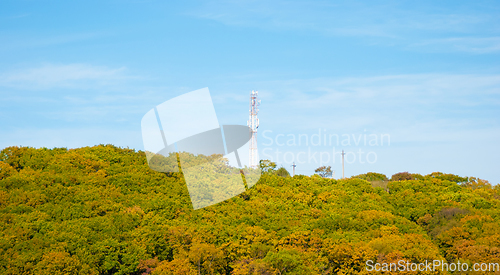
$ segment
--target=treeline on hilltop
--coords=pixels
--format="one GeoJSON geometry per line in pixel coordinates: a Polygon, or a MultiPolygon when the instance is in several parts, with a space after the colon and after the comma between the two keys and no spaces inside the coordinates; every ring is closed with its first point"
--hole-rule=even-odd
{"type": "Polygon", "coordinates": [[[402,173],[389,181],[384,174],[370,173],[343,180],[335,180],[317,176],[289,176],[275,167],[267,167],[258,183],[254,187],[235,197],[215,205],[194,211],[182,173],[157,173],[148,167],[144,152],[119,148],[108,144],[69,150],[64,148],[38,149],[23,147],[10,147],[0,151],[0,274],[330,274],[368,274],[365,263],[369,260],[388,263],[404,260],[417,263],[435,260],[472,263],[491,262],[500,263],[500,190],[486,181],[440,173],[425,175],[402,173]],[[385,183],[384,188],[377,187],[376,181],[385,183]]]}

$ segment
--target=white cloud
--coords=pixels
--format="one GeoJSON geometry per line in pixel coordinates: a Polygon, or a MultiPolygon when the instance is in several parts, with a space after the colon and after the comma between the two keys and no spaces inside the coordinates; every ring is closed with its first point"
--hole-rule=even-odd
{"type": "Polygon", "coordinates": [[[126,70],[126,67],[116,68],[111,68],[100,66],[96,66],[85,64],[48,64],[37,67],[18,70],[8,72],[0,73],[0,86],[23,89],[34,90],[41,90],[55,88],[85,88],[91,85],[95,86],[96,84],[105,85],[130,78],[133,78],[124,74],[126,70]]]}
{"type": "Polygon", "coordinates": [[[451,37],[449,38],[436,39],[424,40],[423,42],[419,42],[409,46],[409,48],[419,49],[427,51],[438,52],[445,52],[456,51],[473,53],[480,54],[499,52],[500,50],[500,37],[451,37]]]}
{"type": "Polygon", "coordinates": [[[455,5],[449,5],[433,2],[412,3],[372,1],[368,2],[342,1],[333,3],[322,1],[268,1],[253,0],[249,1],[212,1],[191,13],[191,15],[229,25],[256,28],[275,31],[299,31],[315,32],[331,36],[358,37],[371,44],[391,46],[404,46],[411,50],[454,51],[480,53],[498,52],[500,50],[498,40],[498,17],[491,13],[494,6],[490,7],[486,4],[476,4],[472,2],[463,6],[455,5]],[[444,39],[436,39],[436,37],[451,37],[444,39]],[[472,35],[480,38],[471,39],[472,35]]]}
{"type": "Polygon", "coordinates": [[[109,36],[111,34],[100,31],[98,32],[91,32],[71,33],[63,34],[49,35],[42,33],[19,32],[11,33],[7,32],[3,33],[0,33],[0,39],[4,42],[0,46],[0,50],[5,51],[11,51],[21,49],[30,48],[45,47],[76,42],[80,42],[88,40],[94,39],[105,36],[109,36]]]}
{"type": "Polygon", "coordinates": [[[484,96],[500,96],[500,75],[432,74],[409,74],[407,75],[394,75],[367,77],[330,78],[299,79],[293,80],[265,82],[259,84],[271,92],[267,96],[271,96],[271,99],[288,101],[296,107],[308,108],[316,106],[327,106],[333,103],[341,103],[347,105],[351,103],[372,103],[377,102],[385,106],[401,100],[421,100],[420,103],[436,100],[440,103],[447,102],[455,102],[459,99],[466,97],[477,103],[487,103],[484,96]]]}
{"type": "MultiPolygon", "coordinates": [[[[399,140],[411,142],[434,140],[438,142],[445,140],[452,140],[466,132],[472,135],[481,131],[497,130],[495,119],[499,115],[500,105],[500,75],[464,75],[442,74],[416,74],[412,75],[394,75],[367,77],[302,79],[251,83],[262,88],[258,91],[262,99],[260,118],[262,128],[282,131],[316,131],[319,127],[342,133],[362,132],[364,129],[397,135],[399,140]]],[[[232,116],[231,111],[226,116],[232,116]]],[[[226,119],[221,115],[221,121],[226,119]]]]}

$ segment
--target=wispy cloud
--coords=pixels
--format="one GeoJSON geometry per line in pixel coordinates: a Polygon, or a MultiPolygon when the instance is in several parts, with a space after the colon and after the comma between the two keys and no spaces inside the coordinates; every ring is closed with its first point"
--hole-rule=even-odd
{"type": "Polygon", "coordinates": [[[101,125],[105,124],[127,126],[132,125],[137,127],[143,114],[160,102],[164,101],[171,89],[163,87],[150,87],[143,82],[146,78],[130,74],[126,67],[116,67],[98,66],[87,64],[47,64],[39,66],[0,72],[0,93],[2,97],[0,104],[0,116],[7,115],[16,116],[17,120],[4,120],[3,129],[16,129],[18,124],[32,126],[33,121],[44,121],[50,125],[60,125],[65,128],[67,124],[75,125],[101,125]]]}
{"type": "Polygon", "coordinates": [[[392,75],[365,77],[325,78],[301,79],[263,82],[259,84],[272,90],[271,97],[277,100],[283,99],[284,92],[290,94],[289,98],[301,106],[309,107],[325,105],[344,100],[352,100],[356,102],[370,102],[375,99],[379,100],[384,104],[393,104],[392,100],[405,100],[411,98],[422,98],[426,103],[431,99],[442,101],[453,102],[464,97],[471,97],[472,102],[487,103],[482,96],[494,95],[500,97],[500,75],[445,74],[404,74],[402,75],[392,75]],[[296,100],[298,96],[300,100],[296,100]]]}
{"type": "Polygon", "coordinates": [[[212,1],[202,7],[190,13],[191,15],[223,23],[228,25],[257,28],[276,31],[300,31],[315,32],[331,36],[355,37],[365,39],[368,43],[373,44],[404,46],[412,50],[431,49],[439,51],[446,50],[480,53],[499,52],[497,37],[500,33],[498,28],[500,17],[494,14],[496,9],[495,4],[479,3],[472,3],[461,5],[442,5],[438,3],[425,1],[411,4],[396,1],[391,3],[376,1],[365,2],[347,1],[341,1],[333,3],[322,1],[267,1],[253,0],[251,1],[212,1]],[[467,37],[476,36],[476,41],[467,37]],[[431,47],[425,49],[426,44],[431,47]],[[440,37],[449,37],[444,39],[440,37]]]}
{"type": "Polygon", "coordinates": [[[479,54],[492,53],[496,52],[500,52],[500,36],[495,37],[456,37],[437,39],[432,39],[410,45],[409,48],[419,49],[427,51],[438,52],[447,52],[454,51],[467,52],[479,54]]]}
{"type": "MultiPolygon", "coordinates": [[[[414,127],[420,128],[420,133],[427,133],[431,137],[452,136],[455,132],[467,130],[472,133],[478,129],[498,128],[496,120],[500,109],[500,75],[417,74],[365,77],[301,79],[263,82],[254,84],[261,87],[260,92],[263,101],[262,112],[262,119],[270,129],[293,129],[307,131],[325,127],[350,132],[371,129],[384,132],[405,133],[414,131],[414,127]]],[[[410,135],[401,134],[401,140],[413,137],[410,135]]]]}
{"type": "Polygon", "coordinates": [[[135,77],[125,75],[126,67],[114,68],[110,68],[102,66],[96,66],[85,64],[47,64],[38,67],[22,69],[0,73],[0,86],[14,88],[33,90],[41,90],[53,88],[76,88],[80,89],[88,87],[90,85],[104,85],[135,77]]]}
{"type": "Polygon", "coordinates": [[[0,33],[0,40],[5,41],[0,46],[0,51],[9,51],[26,48],[33,48],[54,46],[63,44],[86,41],[87,40],[96,39],[104,36],[106,34],[103,32],[83,32],[79,33],[75,33],[51,35],[35,33],[0,33]]]}

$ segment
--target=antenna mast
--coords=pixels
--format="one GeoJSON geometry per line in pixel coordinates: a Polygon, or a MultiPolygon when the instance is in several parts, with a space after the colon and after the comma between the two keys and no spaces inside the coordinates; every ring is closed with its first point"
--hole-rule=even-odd
{"type": "Polygon", "coordinates": [[[250,168],[259,168],[259,163],[257,149],[257,129],[259,125],[259,120],[257,116],[259,110],[258,107],[260,104],[260,100],[257,99],[258,91],[251,91],[250,96],[250,112],[249,119],[247,124],[251,129],[251,135],[249,151],[249,162],[250,168]]]}

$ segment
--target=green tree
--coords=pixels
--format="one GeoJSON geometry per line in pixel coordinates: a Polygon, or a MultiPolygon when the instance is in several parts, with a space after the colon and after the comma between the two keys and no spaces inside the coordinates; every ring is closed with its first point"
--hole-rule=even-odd
{"type": "Polygon", "coordinates": [[[388,181],[388,178],[384,174],[372,172],[367,172],[369,173],[357,175],[352,177],[353,178],[357,178],[366,180],[371,182],[374,181],[388,181]]]}
{"type": "Polygon", "coordinates": [[[324,178],[331,177],[333,172],[331,168],[331,166],[321,166],[315,170],[315,173],[319,175],[324,178]]]}
{"type": "Polygon", "coordinates": [[[391,181],[413,180],[415,179],[415,176],[412,174],[408,172],[400,172],[393,175],[392,174],[391,181]]]}
{"type": "Polygon", "coordinates": [[[277,274],[287,274],[295,271],[299,271],[301,268],[301,264],[300,253],[293,249],[282,249],[281,251],[275,252],[270,251],[263,260],[268,263],[276,270],[277,274]]]}
{"type": "Polygon", "coordinates": [[[283,167],[280,167],[279,169],[275,171],[275,174],[282,177],[290,177],[290,175],[288,171],[283,167]]]}
{"type": "Polygon", "coordinates": [[[264,173],[273,172],[276,168],[277,167],[276,163],[269,160],[260,160],[259,165],[260,168],[263,174],[264,173]]]}

